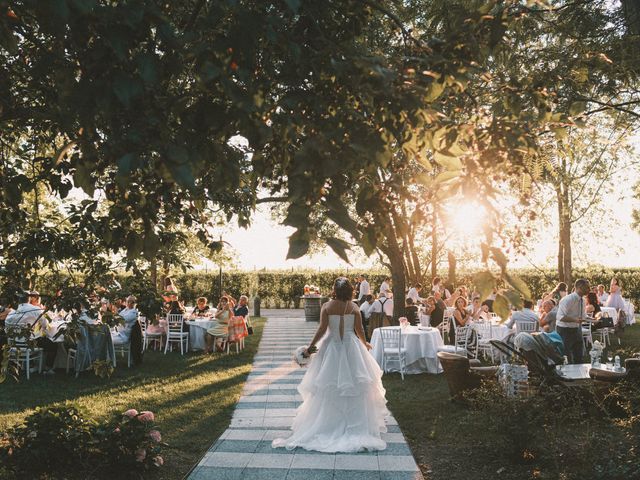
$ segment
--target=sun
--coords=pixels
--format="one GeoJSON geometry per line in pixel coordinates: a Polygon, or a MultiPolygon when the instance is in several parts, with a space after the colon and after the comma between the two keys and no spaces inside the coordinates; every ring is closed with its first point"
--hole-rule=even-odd
{"type": "Polygon", "coordinates": [[[448,209],[448,217],[447,222],[448,228],[458,236],[465,237],[476,237],[481,234],[486,220],[486,211],[484,206],[472,201],[470,202],[463,202],[451,204],[448,209]]]}

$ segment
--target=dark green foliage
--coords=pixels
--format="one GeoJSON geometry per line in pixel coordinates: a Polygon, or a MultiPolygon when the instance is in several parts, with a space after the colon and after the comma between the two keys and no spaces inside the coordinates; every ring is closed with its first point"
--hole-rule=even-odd
{"type": "MultiPolygon", "coordinates": [[[[150,412],[135,413],[129,416],[118,414],[108,421],[101,423],[88,419],[73,405],[47,408],[38,408],[20,424],[8,430],[0,439],[0,456],[3,478],[44,478],[49,479],[78,478],[132,478],[139,477],[140,472],[161,465],[161,444],[158,437],[152,438],[150,433],[154,430],[150,412]]],[[[160,435],[156,430],[153,435],[160,435]]]]}

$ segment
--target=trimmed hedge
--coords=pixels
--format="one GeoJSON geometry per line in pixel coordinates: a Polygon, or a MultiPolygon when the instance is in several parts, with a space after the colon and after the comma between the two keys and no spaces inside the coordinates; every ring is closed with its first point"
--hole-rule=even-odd
{"type": "MultiPolygon", "coordinates": [[[[300,308],[304,285],[309,284],[318,286],[323,294],[329,294],[336,276],[346,275],[344,271],[332,270],[323,271],[311,270],[295,270],[293,271],[264,271],[242,272],[238,271],[222,272],[222,289],[236,298],[243,294],[249,296],[251,301],[258,295],[261,299],[263,308],[300,308]]],[[[640,268],[615,269],[591,267],[574,269],[573,274],[574,278],[586,278],[593,284],[604,284],[607,291],[612,277],[617,276],[622,284],[623,296],[637,302],[640,298],[640,268]]],[[[199,271],[191,271],[186,273],[172,275],[182,298],[189,304],[195,304],[196,297],[205,296],[213,303],[217,301],[221,294],[218,274],[199,271]]],[[[557,275],[555,270],[514,269],[510,272],[517,275],[530,287],[534,298],[540,298],[544,293],[553,289],[557,282],[557,275]]],[[[61,279],[51,273],[41,276],[36,288],[43,292],[53,294],[53,286],[60,284],[61,279]]],[[[373,291],[377,292],[381,283],[387,274],[383,271],[369,272],[364,271],[373,291]]],[[[473,284],[473,276],[477,271],[462,271],[457,276],[455,286],[466,285],[470,288],[473,284]]],[[[132,286],[133,277],[123,274],[118,277],[125,291],[132,286]]],[[[357,271],[351,269],[347,275],[352,281],[357,271]]],[[[454,285],[447,285],[448,289],[453,290],[454,285]]]]}

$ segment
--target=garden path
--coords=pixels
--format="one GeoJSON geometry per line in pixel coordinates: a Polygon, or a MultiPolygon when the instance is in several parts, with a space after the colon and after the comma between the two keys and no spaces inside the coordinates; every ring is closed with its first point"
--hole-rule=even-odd
{"type": "Polygon", "coordinates": [[[280,316],[269,318],[265,326],[262,338],[249,376],[229,427],[211,447],[188,477],[189,480],[237,480],[241,479],[262,480],[337,480],[341,479],[358,480],[422,480],[422,476],[394,417],[387,418],[388,432],[382,435],[387,442],[387,449],[379,452],[367,452],[351,454],[329,454],[298,449],[292,451],[271,448],[272,439],[287,435],[297,408],[302,401],[296,389],[306,371],[292,363],[292,353],[298,347],[307,343],[312,337],[317,327],[317,323],[309,323],[300,318],[284,318],[280,316]]]}

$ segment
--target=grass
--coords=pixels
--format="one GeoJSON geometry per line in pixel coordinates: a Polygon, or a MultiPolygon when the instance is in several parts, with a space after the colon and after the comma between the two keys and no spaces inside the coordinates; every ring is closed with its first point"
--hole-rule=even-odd
{"type": "MultiPolygon", "coordinates": [[[[504,443],[493,427],[496,422],[495,418],[450,401],[445,375],[408,375],[403,382],[398,374],[386,374],[383,379],[387,393],[388,405],[398,422],[426,480],[467,480],[472,471],[476,480],[502,479],[559,478],[555,476],[545,476],[543,469],[532,465],[521,465],[509,460],[497,447],[504,443]]],[[[627,328],[622,336],[622,348],[640,352],[640,324],[627,328]]],[[[585,433],[580,424],[581,431],[575,432],[574,442],[585,433]]],[[[542,429],[535,425],[528,425],[529,428],[538,429],[535,434],[544,435],[542,429]]],[[[614,427],[610,425],[614,436],[620,432],[613,432],[614,427]]]]}
{"type": "Polygon", "coordinates": [[[0,385],[0,432],[20,422],[38,406],[43,407],[69,403],[75,404],[94,418],[102,419],[130,408],[153,411],[164,441],[170,445],[164,452],[165,466],[152,478],[165,479],[182,478],[203,455],[228,426],[244,382],[251,369],[251,365],[265,324],[265,318],[252,318],[255,334],[246,338],[246,349],[238,355],[190,353],[182,356],[178,353],[163,354],[155,351],[146,351],[143,364],[130,369],[119,365],[110,379],[99,378],[88,371],[77,378],[60,373],[51,377],[35,375],[27,382],[23,375],[19,383],[9,380],[0,385]]]}

